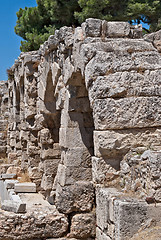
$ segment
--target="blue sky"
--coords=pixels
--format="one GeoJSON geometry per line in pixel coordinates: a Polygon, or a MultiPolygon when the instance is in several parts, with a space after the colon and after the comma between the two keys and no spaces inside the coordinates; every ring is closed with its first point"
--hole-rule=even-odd
{"type": "Polygon", "coordinates": [[[1,18],[0,25],[0,80],[7,80],[7,78],[6,69],[12,66],[14,62],[15,59],[19,56],[20,52],[19,47],[20,47],[20,43],[22,39],[15,34],[14,31],[14,27],[16,23],[17,18],[16,13],[19,9],[20,8],[24,8],[25,6],[30,7],[36,6],[36,0],[3,0],[2,2],[1,0],[0,15],[0,20],[1,18]]]}

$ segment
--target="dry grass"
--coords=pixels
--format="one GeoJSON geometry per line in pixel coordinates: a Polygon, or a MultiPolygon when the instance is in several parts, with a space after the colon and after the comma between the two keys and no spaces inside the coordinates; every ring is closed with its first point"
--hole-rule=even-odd
{"type": "Polygon", "coordinates": [[[20,177],[19,178],[19,182],[22,183],[27,182],[31,182],[31,180],[27,171],[23,173],[22,173],[20,177]]]}
{"type": "Polygon", "coordinates": [[[8,164],[8,158],[6,157],[2,158],[0,158],[0,164],[8,164]]]}
{"type": "Polygon", "coordinates": [[[135,234],[135,236],[134,236],[129,240],[161,240],[161,222],[156,225],[158,226],[152,227],[151,227],[145,230],[140,232],[140,233],[135,234]]]}

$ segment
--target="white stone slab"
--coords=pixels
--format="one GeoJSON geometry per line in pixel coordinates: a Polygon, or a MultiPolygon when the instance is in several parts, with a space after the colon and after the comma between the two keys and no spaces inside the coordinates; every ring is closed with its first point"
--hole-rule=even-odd
{"type": "Polygon", "coordinates": [[[26,204],[21,202],[18,202],[10,200],[4,200],[2,203],[1,209],[7,211],[18,213],[25,213],[26,211],[26,204]]]}
{"type": "Polygon", "coordinates": [[[16,183],[14,189],[16,193],[35,193],[36,191],[36,184],[34,183],[24,182],[26,183],[16,183]]]}
{"type": "Polygon", "coordinates": [[[0,177],[0,179],[12,179],[16,178],[16,174],[1,174],[0,177]]]}

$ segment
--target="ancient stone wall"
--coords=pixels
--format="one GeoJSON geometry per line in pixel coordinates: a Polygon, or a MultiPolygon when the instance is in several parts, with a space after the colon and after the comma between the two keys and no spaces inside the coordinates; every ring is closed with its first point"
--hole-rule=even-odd
{"type": "Polygon", "coordinates": [[[4,158],[8,155],[6,155],[7,149],[7,137],[8,121],[7,122],[8,116],[8,83],[5,81],[0,81],[0,159],[3,158],[4,158]]]}
{"type": "MultiPolygon", "coordinates": [[[[103,212],[109,214],[107,206],[110,198],[117,196],[117,193],[105,194],[105,202],[102,198],[101,188],[113,187],[122,193],[134,193],[135,197],[141,197],[144,204],[138,203],[138,212],[140,220],[134,231],[138,230],[140,225],[146,218],[143,210],[147,211],[145,200],[147,196],[152,196],[157,202],[161,202],[160,189],[160,168],[161,114],[160,107],[161,58],[159,52],[153,45],[153,41],[142,38],[142,30],[140,26],[134,27],[124,22],[108,22],[95,19],[88,19],[81,26],[75,29],[71,27],[64,27],[57,31],[35,52],[22,53],[11,69],[13,77],[9,81],[9,106],[10,112],[8,138],[8,155],[10,160],[14,155],[23,170],[27,170],[32,181],[36,183],[38,191],[41,191],[51,204],[55,204],[59,212],[67,215],[69,221],[68,238],[85,239],[95,239],[95,206],[98,210],[101,202],[103,212]],[[144,164],[144,172],[148,170],[146,177],[139,172],[144,164]],[[95,200],[95,188],[98,193],[95,200]]],[[[121,230],[118,226],[124,226],[124,222],[119,222],[122,215],[116,214],[116,218],[107,218],[101,222],[100,211],[96,211],[97,215],[97,240],[124,239],[131,237],[135,232],[126,233],[126,229],[121,230]],[[106,230],[110,227],[110,232],[106,230]]],[[[125,205],[120,199],[116,202],[112,203],[117,212],[124,212],[125,205]]],[[[137,203],[133,202],[129,208],[134,210],[137,203]]],[[[131,219],[135,220],[139,217],[136,213],[131,219]]]]}

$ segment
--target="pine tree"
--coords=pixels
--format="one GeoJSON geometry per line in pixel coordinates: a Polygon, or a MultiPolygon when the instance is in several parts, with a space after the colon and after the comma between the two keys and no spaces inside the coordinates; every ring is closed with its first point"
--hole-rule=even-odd
{"type": "Polygon", "coordinates": [[[63,26],[77,26],[88,18],[90,17],[104,19],[108,21],[126,21],[140,23],[141,21],[150,25],[150,31],[155,31],[161,28],[161,1],[157,0],[90,0],[37,0],[37,7],[33,7],[29,8],[21,9],[17,12],[17,23],[15,29],[16,34],[20,36],[25,40],[21,42],[21,51],[26,51],[37,50],[42,43],[50,36],[48,35],[54,34],[55,30],[63,26]]]}

